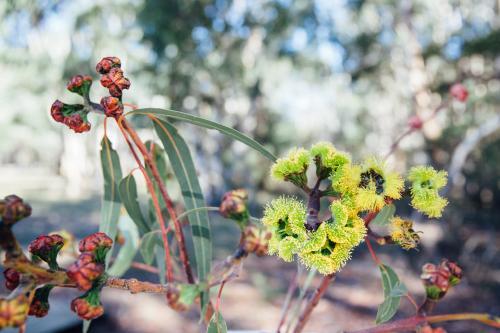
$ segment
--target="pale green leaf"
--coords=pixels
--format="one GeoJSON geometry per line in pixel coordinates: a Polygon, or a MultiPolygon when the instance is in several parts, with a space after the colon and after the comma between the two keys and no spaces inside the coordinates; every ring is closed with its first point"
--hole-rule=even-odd
{"type": "Polygon", "coordinates": [[[123,275],[130,267],[137,252],[139,247],[139,234],[138,229],[136,225],[128,215],[122,215],[119,224],[119,228],[125,239],[125,243],[121,247],[115,260],[108,271],[110,275],[118,277],[123,275]]]}
{"type": "Polygon", "coordinates": [[[399,279],[397,275],[391,267],[384,265],[379,266],[381,272],[382,278],[382,282],[384,297],[384,301],[379,307],[377,313],[376,320],[376,324],[380,324],[389,320],[395,315],[398,309],[400,304],[400,300],[403,292],[406,288],[399,279]]]}
{"type": "Polygon", "coordinates": [[[391,204],[384,206],[377,215],[371,222],[371,225],[383,226],[388,224],[390,219],[394,216],[396,209],[396,208],[394,204],[391,204]]]}
{"type": "Polygon", "coordinates": [[[216,312],[218,313],[214,313],[210,321],[207,329],[207,333],[227,333],[227,325],[220,312],[216,312]]]}
{"type": "Polygon", "coordinates": [[[121,200],[127,212],[131,218],[137,226],[141,234],[143,235],[152,230],[151,229],[141,210],[138,200],[137,187],[134,175],[130,174],[122,179],[119,185],[119,189],[121,200]]]}

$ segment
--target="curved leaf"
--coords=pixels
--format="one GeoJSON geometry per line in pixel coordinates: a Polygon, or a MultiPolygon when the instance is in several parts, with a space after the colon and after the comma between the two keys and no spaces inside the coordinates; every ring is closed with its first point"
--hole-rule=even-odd
{"type": "MultiPolygon", "coordinates": [[[[122,174],[119,157],[117,153],[112,147],[111,143],[105,135],[101,142],[101,147],[100,156],[104,182],[104,193],[101,212],[101,220],[99,228],[99,231],[106,233],[111,239],[115,238],[117,230],[117,225],[119,217],[121,204],[118,185],[122,177],[122,174]]],[[[106,262],[109,263],[109,258],[111,257],[112,249],[108,254],[106,262]]]]}
{"type": "Polygon", "coordinates": [[[244,134],[234,129],[217,123],[206,119],[183,112],[178,111],[154,108],[145,108],[143,109],[138,109],[129,113],[130,114],[138,114],[147,115],[149,114],[164,118],[171,118],[186,121],[195,125],[210,129],[214,129],[232,138],[241,142],[257,151],[272,162],[276,162],[276,157],[258,142],[244,134]]]}
{"type": "Polygon", "coordinates": [[[125,243],[120,249],[116,258],[116,259],[108,271],[110,275],[118,277],[123,275],[130,267],[137,252],[139,247],[139,234],[138,229],[136,225],[128,215],[122,215],[119,225],[120,230],[123,235],[125,239],[125,243]]]}
{"type": "MultiPolygon", "coordinates": [[[[210,227],[208,213],[203,209],[198,209],[206,206],[197,175],[193,160],[188,147],[184,140],[178,133],[176,128],[166,121],[155,119],[154,126],[168,156],[172,167],[180,186],[186,210],[195,210],[188,218],[191,226],[198,277],[200,281],[204,281],[211,270],[212,248],[210,227]]],[[[205,295],[204,300],[207,300],[205,295]]]]}
{"type": "Polygon", "coordinates": [[[394,204],[385,205],[382,209],[371,222],[372,225],[384,226],[384,225],[388,224],[389,220],[394,216],[396,209],[395,205],[394,204]]]}
{"type": "Polygon", "coordinates": [[[227,325],[220,312],[215,312],[217,313],[214,313],[210,321],[207,329],[207,333],[227,333],[227,325]]]}
{"type": "Polygon", "coordinates": [[[139,204],[138,201],[137,187],[134,175],[130,174],[122,179],[119,185],[119,189],[121,200],[128,214],[137,226],[139,230],[142,235],[152,230],[148,223],[144,217],[139,204]]]}
{"type": "Polygon", "coordinates": [[[384,265],[380,265],[379,268],[381,272],[382,276],[382,283],[384,295],[384,301],[379,307],[377,313],[376,320],[376,324],[380,324],[389,320],[395,315],[399,307],[400,303],[401,296],[406,293],[406,288],[402,282],[399,279],[397,275],[391,267],[384,265]]]}

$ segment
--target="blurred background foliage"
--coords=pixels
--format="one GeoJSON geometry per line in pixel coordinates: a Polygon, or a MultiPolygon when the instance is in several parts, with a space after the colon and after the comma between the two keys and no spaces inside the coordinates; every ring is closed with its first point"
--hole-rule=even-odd
{"type": "MultiPolygon", "coordinates": [[[[39,204],[42,221],[52,228],[64,226],[78,233],[83,227],[78,224],[67,226],[65,220],[96,221],[101,183],[98,161],[98,144],[103,130],[101,118],[92,119],[93,129],[89,134],[75,135],[51,120],[48,111],[56,97],[71,102],[74,97],[64,90],[66,81],[74,74],[94,74],[94,65],[102,56],[119,56],[132,85],[124,101],[143,107],[171,108],[202,116],[233,127],[253,137],[279,156],[292,146],[306,146],[318,140],[329,140],[358,159],[368,154],[384,154],[406,125],[407,118],[415,114],[425,119],[448,98],[448,89],[454,82],[464,82],[471,95],[466,105],[452,102],[420,132],[406,138],[390,160],[402,172],[412,165],[426,163],[450,171],[451,183],[447,190],[451,203],[441,224],[420,224],[429,243],[424,243],[420,253],[399,254],[399,258],[415,269],[425,260],[447,256],[464,264],[468,282],[486,303],[478,302],[476,310],[500,309],[499,299],[500,265],[498,257],[500,209],[500,111],[500,2],[496,0],[400,0],[256,0],[168,0],[5,0],[0,2],[0,173],[1,194],[18,193],[39,204]],[[56,210],[65,202],[70,210],[56,210]],[[81,211],[78,218],[70,212],[81,211]]],[[[237,187],[249,188],[256,215],[270,196],[293,190],[269,180],[267,162],[240,144],[231,141],[215,132],[178,124],[194,153],[208,205],[218,204],[222,192],[237,187]]],[[[110,136],[118,150],[127,155],[125,146],[112,127],[110,136]]],[[[95,81],[93,98],[98,101],[105,91],[95,81]]],[[[132,169],[133,161],[123,157],[124,170],[132,169]]],[[[152,131],[144,126],[141,135],[152,138],[152,131]]]]}

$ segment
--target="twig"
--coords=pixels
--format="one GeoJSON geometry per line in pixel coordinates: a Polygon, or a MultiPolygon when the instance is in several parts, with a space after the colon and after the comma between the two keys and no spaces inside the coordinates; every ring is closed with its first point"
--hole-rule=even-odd
{"type": "Polygon", "coordinates": [[[297,265],[297,270],[294,275],[288,289],[282,309],[282,311],[279,323],[276,332],[280,333],[281,329],[285,322],[289,311],[291,307],[292,303],[291,301],[294,293],[298,286],[298,282],[300,275],[300,267],[301,266],[297,265]]]}
{"type": "Polygon", "coordinates": [[[375,327],[349,332],[350,333],[388,333],[399,332],[414,331],[419,326],[427,322],[430,323],[436,323],[448,321],[456,321],[471,320],[480,322],[491,327],[500,328],[500,317],[482,313],[460,313],[458,314],[450,314],[430,316],[428,317],[416,316],[380,325],[375,327]]]}
{"type": "Polygon", "coordinates": [[[109,277],[106,282],[105,286],[107,287],[124,290],[129,290],[132,294],[139,293],[166,293],[170,287],[169,288],[169,284],[165,285],[160,284],[156,284],[144,281],[140,281],[134,278],[128,279],[117,278],[113,277],[109,277]]]}
{"type": "Polygon", "coordinates": [[[305,307],[300,316],[297,324],[293,332],[296,333],[301,333],[309,319],[312,312],[319,302],[321,298],[326,291],[331,281],[332,281],[336,278],[335,272],[331,274],[327,275],[322,279],[320,286],[316,290],[314,294],[305,307]]]}

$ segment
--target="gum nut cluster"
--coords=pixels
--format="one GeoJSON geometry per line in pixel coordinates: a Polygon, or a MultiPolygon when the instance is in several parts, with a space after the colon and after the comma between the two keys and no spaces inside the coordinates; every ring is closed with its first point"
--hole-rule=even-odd
{"type": "MultiPolygon", "coordinates": [[[[362,216],[368,212],[377,212],[390,202],[400,199],[404,186],[403,178],[398,174],[389,170],[385,163],[372,157],[359,164],[352,162],[349,154],[337,150],[331,143],[321,142],[312,146],[310,150],[299,148],[292,149],[286,157],[278,159],[272,168],[271,172],[275,179],[291,182],[297,186],[308,191],[307,185],[308,181],[307,171],[311,163],[315,164],[317,179],[330,181],[330,186],[326,192],[335,194],[329,207],[331,218],[321,222],[315,230],[306,229],[307,211],[304,203],[294,198],[282,197],[271,201],[266,207],[262,221],[272,235],[269,244],[269,254],[276,254],[286,261],[292,261],[295,254],[307,267],[316,268],[321,274],[329,274],[339,271],[350,258],[353,249],[363,241],[367,231],[362,216]]],[[[428,208],[420,205],[414,205],[416,209],[428,211],[428,208]]],[[[443,198],[433,196],[438,201],[443,198]]],[[[438,213],[438,209],[434,208],[434,214],[438,213]]],[[[422,192],[417,188],[416,193],[422,192]]]]}
{"type": "Polygon", "coordinates": [[[23,201],[24,200],[15,195],[10,195],[1,200],[0,201],[0,218],[2,222],[6,225],[10,226],[14,224],[18,221],[27,217],[31,216],[31,206],[23,201]]]}
{"type": "Polygon", "coordinates": [[[122,102],[122,98],[123,90],[130,88],[130,81],[124,77],[124,73],[121,67],[121,62],[119,58],[115,57],[104,57],[96,66],[96,70],[101,76],[100,82],[103,87],[107,88],[110,95],[102,98],[100,103],[106,116],[116,118],[120,117],[123,113],[124,109],[122,102]]]}
{"type": "Polygon", "coordinates": [[[48,299],[50,292],[54,287],[51,285],[46,285],[35,290],[35,293],[32,301],[31,302],[28,314],[39,318],[44,317],[48,314],[50,307],[48,299]]]}

